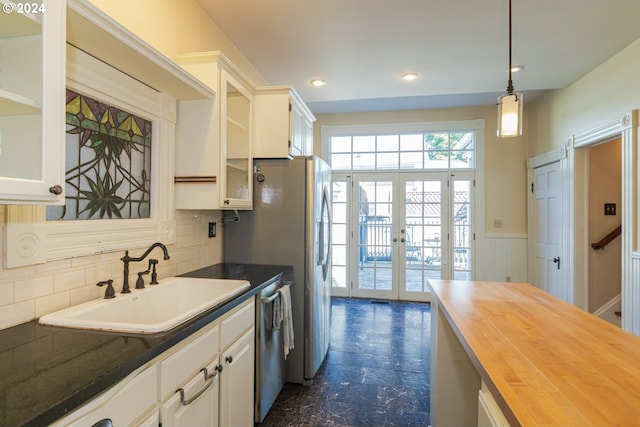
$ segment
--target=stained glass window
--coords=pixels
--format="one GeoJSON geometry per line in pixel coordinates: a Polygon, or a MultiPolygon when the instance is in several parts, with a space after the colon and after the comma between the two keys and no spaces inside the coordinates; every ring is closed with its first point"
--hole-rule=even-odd
{"type": "Polygon", "coordinates": [[[150,218],[151,158],[152,122],[116,107],[104,103],[71,90],[66,89],[66,173],[65,206],[47,206],[47,220],[127,219],[150,218]]]}

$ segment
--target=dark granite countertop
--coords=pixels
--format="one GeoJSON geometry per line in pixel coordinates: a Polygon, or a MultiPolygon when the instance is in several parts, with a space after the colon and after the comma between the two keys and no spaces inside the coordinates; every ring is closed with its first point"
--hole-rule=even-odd
{"type": "Polygon", "coordinates": [[[136,369],[256,294],[269,284],[291,273],[292,269],[288,266],[237,264],[218,264],[181,275],[191,277],[240,279],[247,280],[252,284],[247,291],[228,302],[215,307],[168,332],[151,335],[130,335],[107,332],[80,330],[39,325],[36,320],[0,331],[0,426],[44,426],[64,416],[124,378],[136,369]]]}

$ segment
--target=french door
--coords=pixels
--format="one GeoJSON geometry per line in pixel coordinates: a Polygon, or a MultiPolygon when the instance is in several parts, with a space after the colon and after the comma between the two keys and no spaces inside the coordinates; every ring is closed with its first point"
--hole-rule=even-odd
{"type": "Polygon", "coordinates": [[[333,221],[333,294],[360,297],[412,300],[429,300],[427,279],[471,279],[473,235],[472,228],[472,213],[473,173],[455,174],[440,172],[418,173],[375,172],[369,173],[334,174],[333,221]]]}

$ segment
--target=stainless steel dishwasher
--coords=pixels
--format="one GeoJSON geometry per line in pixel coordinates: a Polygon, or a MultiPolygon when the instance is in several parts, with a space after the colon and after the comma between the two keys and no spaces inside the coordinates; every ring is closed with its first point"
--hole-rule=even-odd
{"type": "Polygon", "coordinates": [[[256,385],[255,394],[256,398],[255,419],[257,423],[261,423],[284,386],[286,372],[283,348],[283,342],[282,329],[273,329],[273,301],[279,297],[278,288],[284,283],[280,280],[268,286],[262,290],[256,305],[256,343],[257,347],[256,362],[256,385]]]}

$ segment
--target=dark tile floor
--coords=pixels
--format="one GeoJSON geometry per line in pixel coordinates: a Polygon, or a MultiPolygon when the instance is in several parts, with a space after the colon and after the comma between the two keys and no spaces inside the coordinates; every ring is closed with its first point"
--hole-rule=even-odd
{"type": "Polygon", "coordinates": [[[387,304],[361,299],[332,298],[332,313],[331,342],[327,357],[316,375],[312,386],[306,387],[287,383],[260,427],[320,426],[379,426],[392,427],[428,426],[430,419],[430,305],[426,303],[391,302],[387,304]]]}

